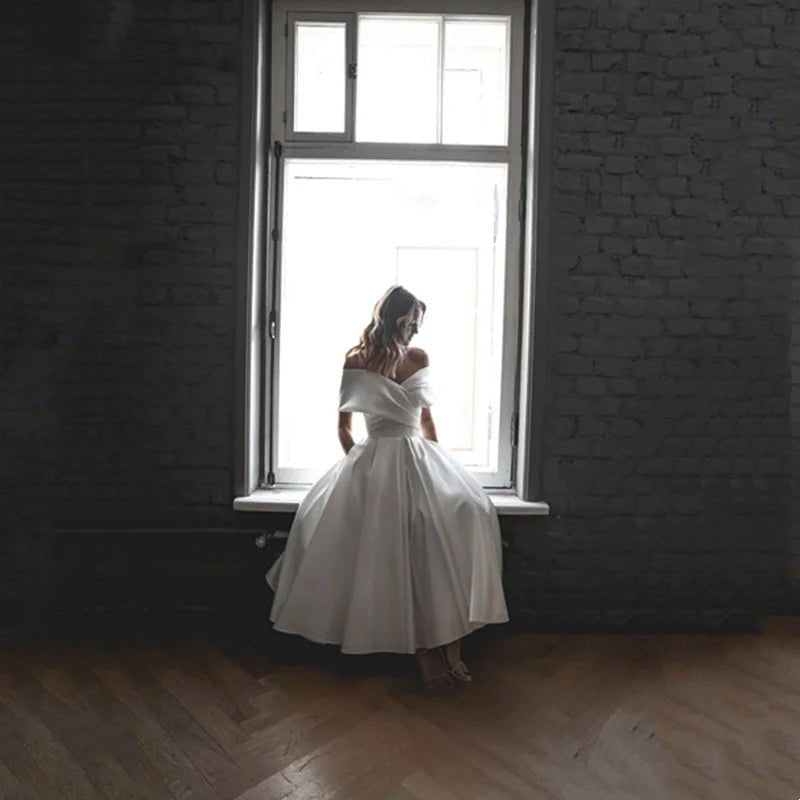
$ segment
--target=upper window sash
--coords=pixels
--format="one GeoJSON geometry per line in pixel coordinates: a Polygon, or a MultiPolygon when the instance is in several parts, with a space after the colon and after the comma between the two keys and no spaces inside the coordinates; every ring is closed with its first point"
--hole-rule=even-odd
{"type": "MultiPolygon", "coordinates": [[[[286,16],[284,35],[286,46],[286,87],[284,96],[285,110],[281,116],[285,127],[283,138],[287,141],[323,142],[352,141],[355,110],[354,66],[356,59],[355,44],[355,15],[344,13],[309,13],[290,12],[286,16]],[[304,46],[303,42],[298,40],[298,33],[303,32],[308,36],[315,27],[322,31],[329,29],[333,35],[341,32],[341,52],[331,52],[332,57],[341,56],[341,75],[336,83],[341,82],[341,109],[342,123],[341,130],[311,131],[298,128],[300,112],[297,101],[298,89],[303,87],[300,61],[308,57],[308,49],[317,44],[318,51],[320,43],[311,41],[304,46]]],[[[337,93],[338,86],[321,87],[337,93]]],[[[332,35],[331,50],[338,44],[332,35]]]]}
{"type": "Polygon", "coordinates": [[[272,109],[272,138],[300,151],[309,146],[329,144],[347,145],[345,150],[355,152],[377,150],[394,147],[419,148],[436,157],[436,152],[454,154],[457,150],[516,153],[521,148],[523,39],[524,3],[520,0],[472,0],[435,2],[414,0],[387,3],[382,0],[367,0],[363,3],[320,0],[278,0],[273,6],[272,109]],[[359,73],[358,54],[358,19],[361,14],[368,21],[378,14],[404,16],[410,19],[443,19],[438,68],[439,88],[437,133],[434,141],[357,141],[356,127],[359,73]],[[442,85],[444,78],[444,27],[449,22],[492,20],[509,19],[505,83],[505,142],[487,144],[463,142],[442,144],[442,85]],[[344,89],[344,130],[326,131],[297,130],[295,126],[298,51],[297,32],[303,25],[317,22],[322,26],[344,26],[346,46],[341,66],[344,89]]]}

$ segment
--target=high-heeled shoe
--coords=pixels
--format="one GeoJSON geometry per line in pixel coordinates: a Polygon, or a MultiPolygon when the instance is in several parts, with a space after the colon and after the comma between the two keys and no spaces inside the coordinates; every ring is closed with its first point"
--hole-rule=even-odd
{"type": "Polygon", "coordinates": [[[420,672],[425,689],[430,692],[442,690],[447,688],[453,685],[453,679],[451,675],[450,670],[441,648],[435,648],[430,650],[418,650],[417,655],[420,672]],[[432,663],[441,669],[435,672],[429,671],[432,663]]]}
{"type": "Polygon", "coordinates": [[[460,650],[459,643],[455,642],[448,645],[442,646],[442,656],[447,667],[448,674],[456,681],[464,683],[472,682],[473,678],[466,665],[460,657],[454,657],[460,650]]]}
{"type": "Polygon", "coordinates": [[[460,682],[467,683],[472,682],[473,678],[466,665],[463,661],[460,661],[453,667],[448,668],[448,673],[456,680],[460,682]]]}

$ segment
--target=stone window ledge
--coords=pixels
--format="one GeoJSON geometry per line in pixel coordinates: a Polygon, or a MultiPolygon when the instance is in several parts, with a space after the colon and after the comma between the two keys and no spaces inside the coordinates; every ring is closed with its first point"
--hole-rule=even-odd
{"type": "MultiPolygon", "coordinates": [[[[300,502],[307,492],[306,488],[282,487],[269,489],[258,489],[249,495],[236,497],[233,502],[234,511],[257,512],[295,512],[300,502]]],[[[486,490],[499,515],[518,516],[547,516],[550,511],[548,503],[541,501],[522,501],[513,490],[486,490]]]]}

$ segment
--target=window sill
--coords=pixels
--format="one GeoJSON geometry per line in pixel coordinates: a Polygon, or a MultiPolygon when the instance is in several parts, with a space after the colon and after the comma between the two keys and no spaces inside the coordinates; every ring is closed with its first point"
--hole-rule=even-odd
{"type": "MultiPolygon", "coordinates": [[[[308,490],[304,488],[276,488],[272,489],[258,489],[249,495],[236,497],[233,502],[234,511],[257,512],[295,512],[300,502],[308,490]]],[[[487,492],[499,515],[516,516],[547,516],[551,510],[545,501],[523,501],[511,490],[488,490],[487,492]]]]}

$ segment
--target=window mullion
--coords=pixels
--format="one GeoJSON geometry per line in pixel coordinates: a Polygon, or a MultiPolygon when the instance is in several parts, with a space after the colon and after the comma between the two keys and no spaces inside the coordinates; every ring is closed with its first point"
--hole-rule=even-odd
{"type": "Polygon", "coordinates": [[[357,73],[358,51],[358,14],[353,13],[349,15],[347,26],[347,60],[346,107],[345,111],[346,115],[345,128],[347,142],[355,142],[355,120],[357,96],[357,73]]]}
{"type": "Polygon", "coordinates": [[[281,234],[284,186],[283,173],[283,147],[277,139],[272,146],[273,168],[273,212],[269,244],[271,251],[269,282],[269,300],[267,322],[267,338],[270,351],[269,400],[266,418],[269,449],[265,476],[268,485],[274,485],[275,481],[278,405],[279,350],[278,344],[279,328],[280,269],[281,259],[281,234]]]}
{"type": "Polygon", "coordinates": [[[437,94],[437,123],[436,140],[438,144],[442,144],[443,138],[443,106],[445,55],[444,57],[445,37],[445,20],[444,16],[439,16],[439,33],[438,56],[437,75],[438,79],[437,94]]]}
{"type": "Polygon", "coordinates": [[[284,147],[286,155],[293,157],[365,159],[418,160],[452,162],[456,161],[496,163],[514,163],[520,161],[520,153],[515,153],[504,147],[477,147],[457,145],[406,145],[391,143],[368,143],[364,142],[350,143],[313,143],[309,142],[299,143],[285,142],[284,147]]]}

